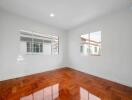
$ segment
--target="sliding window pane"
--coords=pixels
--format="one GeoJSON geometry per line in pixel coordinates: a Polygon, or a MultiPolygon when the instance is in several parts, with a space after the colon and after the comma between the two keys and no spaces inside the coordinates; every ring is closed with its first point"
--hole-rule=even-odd
{"type": "Polygon", "coordinates": [[[90,54],[93,55],[101,55],[101,31],[97,31],[97,32],[90,33],[90,54]]]}
{"type": "Polygon", "coordinates": [[[81,54],[86,55],[88,55],[90,49],[89,46],[89,42],[90,44],[89,39],[89,34],[83,34],[85,35],[81,35],[81,45],[80,50],[81,54]]]}

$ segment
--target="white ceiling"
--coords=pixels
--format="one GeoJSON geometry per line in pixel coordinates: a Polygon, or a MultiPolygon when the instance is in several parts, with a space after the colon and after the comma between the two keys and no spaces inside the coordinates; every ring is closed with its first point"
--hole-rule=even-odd
{"type": "Polygon", "coordinates": [[[32,19],[40,21],[53,26],[63,29],[68,30],[78,26],[82,24],[90,21],[96,18],[112,12],[120,10],[130,6],[132,1],[132,0],[0,0],[0,7],[11,12],[27,17],[32,19]],[[56,17],[52,18],[49,17],[50,13],[54,13],[56,17]]]}

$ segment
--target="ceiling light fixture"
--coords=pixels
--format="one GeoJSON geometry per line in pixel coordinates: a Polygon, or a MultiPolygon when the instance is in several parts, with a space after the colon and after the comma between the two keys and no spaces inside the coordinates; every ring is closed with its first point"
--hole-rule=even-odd
{"type": "Polygon", "coordinates": [[[54,18],[52,17],[56,16],[52,13],[50,15],[50,17],[54,18]]]}

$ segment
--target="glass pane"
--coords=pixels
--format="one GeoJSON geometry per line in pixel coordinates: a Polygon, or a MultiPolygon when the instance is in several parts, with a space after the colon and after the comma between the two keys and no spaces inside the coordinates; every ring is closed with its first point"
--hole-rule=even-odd
{"type": "Polygon", "coordinates": [[[90,44],[89,39],[89,34],[83,34],[85,35],[81,35],[80,39],[81,37],[81,41],[80,52],[85,55],[88,55],[90,49],[89,48],[89,42],[90,44]]]}
{"type": "Polygon", "coordinates": [[[57,39],[56,39],[52,41],[52,54],[54,55],[58,55],[59,49],[59,44],[57,39]]]}
{"type": "Polygon", "coordinates": [[[34,54],[36,51],[36,44],[34,42],[32,47],[34,54]]]}
{"type": "Polygon", "coordinates": [[[31,49],[31,42],[27,42],[27,52],[32,52],[31,49]]]}
{"type": "Polygon", "coordinates": [[[39,53],[39,48],[40,50],[39,46],[38,42],[37,44],[36,42],[36,53],[39,53]]]}
{"type": "Polygon", "coordinates": [[[40,51],[42,54],[43,50],[43,43],[40,43],[40,51]]]}
{"type": "Polygon", "coordinates": [[[101,31],[97,31],[97,32],[90,33],[90,54],[93,55],[100,55],[101,53],[101,31]]]}

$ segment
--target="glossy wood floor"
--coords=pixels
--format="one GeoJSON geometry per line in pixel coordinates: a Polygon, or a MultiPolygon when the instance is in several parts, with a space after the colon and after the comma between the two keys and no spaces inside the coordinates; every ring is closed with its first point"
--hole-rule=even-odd
{"type": "Polygon", "coordinates": [[[119,84],[100,78],[87,74],[80,72],[70,68],[61,68],[63,69],[59,69],[42,73],[32,75],[15,79],[4,81],[0,81],[0,100],[132,100],[132,88],[119,84]]]}

